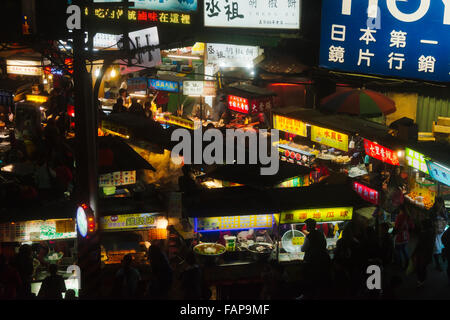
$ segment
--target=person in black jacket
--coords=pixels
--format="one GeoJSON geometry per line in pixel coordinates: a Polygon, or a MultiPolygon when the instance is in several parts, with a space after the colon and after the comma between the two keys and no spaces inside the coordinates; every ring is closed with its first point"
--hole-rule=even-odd
{"type": "Polygon", "coordinates": [[[447,228],[443,234],[441,240],[444,247],[442,251],[442,255],[447,261],[447,269],[448,283],[450,287],[450,229],[447,225],[447,228]]]}
{"type": "Polygon", "coordinates": [[[118,98],[116,102],[113,107],[112,113],[117,113],[126,112],[127,110],[125,106],[122,98],[118,98]]]}
{"type": "Polygon", "coordinates": [[[57,267],[55,264],[51,264],[49,267],[50,276],[46,277],[42,283],[38,296],[43,299],[56,300],[62,300],[62,292],[66,292],[66,288],[64,280],[62,276],[57,274],[57,267]]]}

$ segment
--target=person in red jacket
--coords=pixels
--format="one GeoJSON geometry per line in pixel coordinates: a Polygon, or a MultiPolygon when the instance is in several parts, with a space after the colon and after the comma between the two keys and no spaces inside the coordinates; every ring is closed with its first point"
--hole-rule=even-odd
{"type": "Polygon", "coordinates": [[[397,262],[399,263],[402,268],[406,269],[409,261],[409,257],[407,248],[409,241],[410,236],[410,232],[414,227],[414,223],[406,213],[404,207],[401,207],[398,215],[396,218],[394,229],[395,241],[395,249],[397,262]],[[402,262],[402,256],[405,259],[402,262]]]}

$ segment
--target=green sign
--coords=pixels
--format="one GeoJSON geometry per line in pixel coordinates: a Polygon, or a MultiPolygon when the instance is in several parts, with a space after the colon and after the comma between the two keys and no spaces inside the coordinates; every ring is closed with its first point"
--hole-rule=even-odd
{"type": "Polygon", "coordinates": [[[406,147],[405,154],[405,158],[409,166],[421,171],[427,174],[429,174],[424,155],[411,149],[407,148],[406,147]]]}

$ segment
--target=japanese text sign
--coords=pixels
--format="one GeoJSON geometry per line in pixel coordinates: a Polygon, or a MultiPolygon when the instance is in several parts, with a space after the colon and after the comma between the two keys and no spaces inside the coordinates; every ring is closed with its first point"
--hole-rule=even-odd
{"type": "Polygon", "coordinates": [[[210,64],[214,64],[218,65],[222,67],[253,67],[253,60],[259,56],[260,47],[252,46],[244,46],[238,45],[220,44],[208,43],[206,47],[207,61],[210,64]]]}
{"type": "Polygon", "coordinates": [[[353,207],[341,207],[337,208],[308,209],[282,212],[280,224],[295,223],[301,223],[305,222],[309,218],[313,219],[317,222],[347,221],[352,219],[353,211],[353,207]]]}
{"type": "Polygon", "coordinates": [[[266,215],[257,215],[235,216],[214,217],[202,218],[195,218],[195,232],[215,231],[224,230],[234,230],[256,228],[271,228],[273,225],[273,217],[270,213],[266,215]]]}
{"type": "Polygon", "coordinates": [[[405,152],[405,159],[406,159],[409,166],[421,171],[427,174],[429,173],[428,170],[425,159],[424,155],[406,147],[405,152]]]}
{"type": "Polygon", "coordinates": [[[348,135],[331,130],[323,128],[316,126],[311,126],[311,140],[318,143],[338,149],[344,151],[348,152],[348,135]]]}
{"type": "Polygon", "coordinates": [[[239,112],[248,114],[249,112],[249,104],[248,99],[231,95],[228,95],[228,103],[229,109],[239,112]]]}
{"type": "Polygon", "coordinates": [[[169,92],[178,93],[180,89],[179,87],[179,83],[177,82],[164,80],[154,79],[149,79],[148,81],[149,85],[148,85],[150,89],[169,92]]]}
{"type": "MultiPolygon", "coordinates": [[[[144,10],[135,10],[129,9],[128,14],[127,20],[131,22],[144,22],[158,24],[185,25],[191,25],[191,14],[187,13],[167,12],[163,12],[144,10]]],[[[107,21],[114,21],[121,20],[124,14],[124,9],[101,8],[91,9],[92,14],[89,14],[89,10],[86,7],[85,11],[85,15],[91,15],[97,19],[107,21]]]]}
{"type": "Polygon", "coordinates": [[[398,156],[396,152],[380,145],[366,139],[364,139],[364,143],[365,153],[369,156],[395,166],[400,165],[399,162],[398,156]]]}
{"type": "Polygon", "coordinates": [[[143,213],[141,214],[131,214],[121,215],[105,216],[100,218],[100,229],[103,230],[126,229],[145,228],[149,228],[156,227],[156,222],[155,213],[143,213]]]}
{"type": "Polygon", "coordinates": [[[305,123],[299,120],[290,118],[284,116],[278,115],[274,115],[273,118],[273,127],[278,130],[293,134],[298,135],[305,137],[307,136],[307,128],[305,123]]]}
{"type": "Polygon", "coordinates": [[[446,0],[357,0],[323,0],[320,60],[320,66],[325,68],[369,74],[375,74],[446,82],[450,81],[450,43],[449,39],[450,29],[450,2],[446,0]]]}
{"type": "Polygon", "coordinates": [[[247,28],[284,29],[300,29],[300,0],[248,0],[243,1],[223,0],[205,0],[204,9],[204,16],[205,26],[210,27],[224,27],[247,28]]]}
{"type": "Polygon", "coordinates": [[[379,199],[379,192],[364,185],[357,182],[354,182],[353,187],[354,191],[358,193],[361,197],[363,199],[368,202],[373,204],[378,205],[379,199]]]}
{"type": "MultiPolygon", "coordinates": [[[[197,11],[197,0],[135,0],[129,2],[134,2],[134,6],[129,7],[131,8],[136,9],[143,9],[165,11],[188,12],[193,12],[197,11]]],[[[94,3],[105,3],[122,2],[122,0],[94,0],[94,3]]]]}
{"type": "Polygon", "coordinates": [[[448,186],[450,186],[450,169],[441,165],[437,163],[426,160],[426,161],[430,175],[433,179],[442,183],[448,186]]]}

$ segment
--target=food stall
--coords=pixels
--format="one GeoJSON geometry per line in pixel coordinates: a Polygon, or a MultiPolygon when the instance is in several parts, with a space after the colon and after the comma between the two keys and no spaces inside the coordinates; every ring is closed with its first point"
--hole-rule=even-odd
{"type": "Polygon", "coordinates": [[[227,95],[227,100],[228,108],[231,112],[232,116],[232,121],[225,126],[232,128],[244,128],[248,127],[265,128],[270,128],[271,124],[271,116],[273,105],[273,98],[276,94],[266,89],[247,84],[234,84],[225,88],[225,92],[227,95]]]}
{"type": "Polygon", "coordinates": [[[18,251],[20,246],[24,244],[30,245],[33,251],[33,262],[34,268],[31,289],[32,293],[38,295],[42,282],[49,274],[48,269],[49,264],[56,264],[58,267],[58,274],[64,277],[66,289],[73,289],[78,297],[78,281],[73,279],[69,279],[71,273],[66,272],[68,267],[75,264],[77,260],[77,245],[76,241],[77,235],[75,227],[75,219],[68,218],[66,219],[59,219],[37,220],[12,222],[0,224],[0,240],[1,246],[0,251],[11,259],[18,251]]]}

